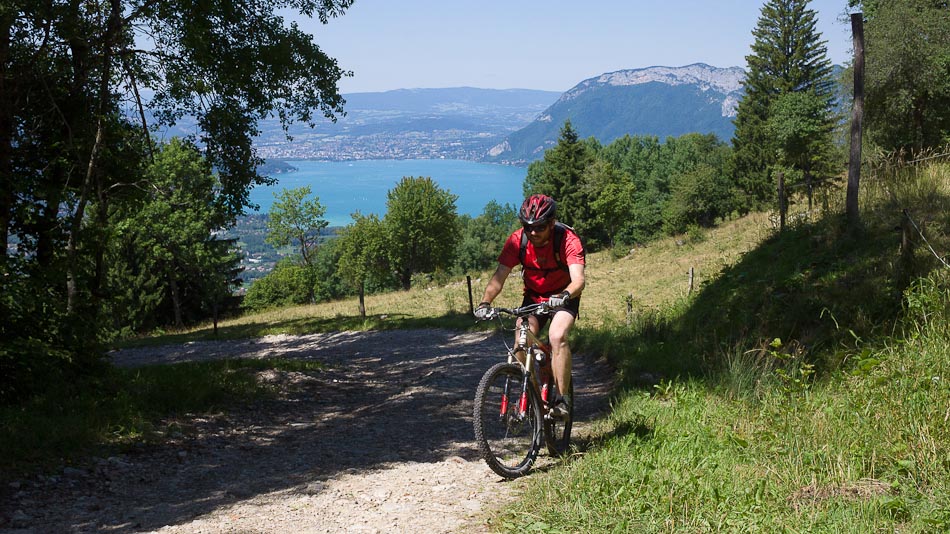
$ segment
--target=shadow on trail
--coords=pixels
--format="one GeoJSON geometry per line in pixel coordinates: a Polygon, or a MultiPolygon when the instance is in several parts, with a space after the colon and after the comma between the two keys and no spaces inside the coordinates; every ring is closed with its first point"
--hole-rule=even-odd
{"type": "MultiPolygon", "coordinates": [[[[328,365],[324,370],[305,373],[262,372],[262,380],[283,380],[287,393],[213,416],[194,416],[181,421],[183,431],[173,444],[142,449],[96,470],[97,476],[50,488],[65,502],[83,496],[91,502],[87,513],[72,517],[50,515],[43,524],[31,525],[35,532],[87,532],[107,530],[118,534],[156,530],[166,525],[181,525],[226,506],[274,492],[295,493],[321,491],[321,482],[344,475],[370,474],[396,464],[437,463],[450,459],[479,460],[472,429],[473,393],[482,374],[506,354],[500,333],[429,330],[410,331],[339,332],[304,336],[286,336],[268,344],[247,340],[218,344],[190,343],[165,353],[164,362],[171,363],[200,358],[251,358],[278,357],[315,359],[328,365]]],[[[612,375],[577,358],[574,368],[580,421],[605,408],[612,375]]],[[[117,364],[137,365],[149,349],[132,349],[117,356],[117,364]]]]}

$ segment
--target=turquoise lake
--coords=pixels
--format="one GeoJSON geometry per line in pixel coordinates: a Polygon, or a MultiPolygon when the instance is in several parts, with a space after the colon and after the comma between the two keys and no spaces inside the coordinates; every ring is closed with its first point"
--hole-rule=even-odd
{"type": "Polygon", "coordinates": [[[260,213],[267,212],[274,201],[274,194],[282,189],[310,186],[312,192],[326,209],[325,219],[333,226],[343,226],[352,222],[351,213],[358,211],[364,214],[376,214],[382,217],[386,211],[387,194],[405,176],[429,176],[443,189],[457,196],[456,205],[458,213],[476,216],[482,213],[487,203],[494,200],[503,205],[507,203],[518,207],[523,199],[522,185],[527,172],[526,168],[455,160],[369,160],[337,162],[297,160],[287,162],[299,170],[291,173],[275,175],[279,182],[273,186],[254,188],[250,195],[250,202],[260,205],[260,213]]]}

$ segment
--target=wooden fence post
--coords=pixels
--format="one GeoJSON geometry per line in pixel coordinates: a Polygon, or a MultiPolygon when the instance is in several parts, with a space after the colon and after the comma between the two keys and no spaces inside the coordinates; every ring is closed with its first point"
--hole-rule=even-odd
{"type": "Polygon", "coordinates": [[[694,285],[694,267],[690,267],[688,273],[688,296],[692,293],[694,285]]]}
{"type": "Polygon", "coordinates": [[[628,327],[632,323],[633,309],[633,294],[631,293],[625,297],[626,307],[626,320],[628,327]]]}
{"type": "Polygon", "coordinates": [[[778,186],[777,185],[778,191],[777,190],[778,197],[780,221],[780,232],[784,230],[786,223],[786,216],[787,206],[785,188],[785,180],[784,173],[780,172],[777,176],[778,186]]]}
{"type": "Polygon", "coordinates": [[[474,313],[473,296],[472,290],[471,275],[466,275],[467,284],[468,290],[468,295],[470,307],[470,314],[474,313]]]}

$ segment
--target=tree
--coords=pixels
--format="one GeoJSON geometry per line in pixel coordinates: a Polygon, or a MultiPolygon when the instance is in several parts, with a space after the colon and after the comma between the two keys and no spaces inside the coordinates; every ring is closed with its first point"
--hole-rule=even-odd
{"type": "Polygon", "coordinates": [[[736,192],[730,179],[723,174],[721,168],[716,168],[704,162],[684,172],[673,176],[671,182],[671,194],[663,210],[663,228],[666,233],[673,234],[685,232],[691,224],[710,228],[718,218],[725,216],[736,208],[736,192]]]}
{"type": "Polygon", "coordinates": [[[452,265],[459,236],[458,220],[455,202],[457,197],[442,189],[429,177],[404,177],[395,188],[388,192],[387,211],[383,221],[388,241],[388,258],[402,288],[408,290],[411,286],[412,275],[447,268],[452,265]]]}
{"type": "Polygon", "coordinates": [[[827,119],[828,115],[827,101],[813,92],[800,91],[786,93],[778,97],[772,104],[766,126],[766,131],[777,147],[777,164],[802,172],[808,194],[809,210],[812,204],[813,177],[828,174],[833,170],[831,162],[833,155],[831,138],[833,126],[827,119]]]}
{"type": "Polygon", "coordinates": [[[257,280],[249,287],[242,303],[243,308],[258,311],[274,307],[308,304],[313,303],[314,289],[313,270],[292,260],[283,259],[267,275],[257,280]]]}
{"type": "Polygon", "coordinates": [[[456,268],[457,272],[463,273],[490,269],[497,265],[497,260],[504,242],[507,238],[519,225],[517,208],[509,204],[501,205],[493,200],[488,203],[481,214],[474,218],[467,216],[460,217],[461,237],[456,256],[456,268]]]}
{"type": "Polygon", "coordinates": [[[186,318],[193,320],[201,316],[203,311],[212,311],[230,293],[235,281],[239,256],[233,252],[234,241],[218,239],[216,235],[226,217],[214,202],[214,191],[219,185],[208,163],[194,144],[175,138],[169,144],[158,147],[154,162],[145,170],[145,178],[150,187],[140,203],[128,205],[129,211],[114,226],[108,263],[112,272],[109,278],[111,291],[128,299],[114,311],[135,318],[136,329],[171,324],[179,328],[184,326],[186,318]]]}
{"type": "Polygon", "coordinates": [[[347,226],[338,239],[339,255],[337,270],[345,283],[357,291],[359,311],[362,318],[366,317],[365,297],[367,284],[373,279],[385,277],[389,269],[386,260],[386,235],[381,221],[374,215],[364,216],[356,212],[353,216],[354,222],[347,226]]]}
{"type": "Polygon", "coordinates": [[[285,126],[293,121],[312,122],[316,109],[330,120],[343,111],[337,83],[346,73],[294,24],[284,25],[287,8],[325,21],[344,12],[353,0],[295,0],[291,2],[238,0],[178,1],[91,0],[80,2],[44,2],[9,0],[0,9],[0,272],[17,276],[0,276],[0,293],[12,295],[10,284],[26,285],[39,301],[34,309],[0,300],[0,321],[12,336],[22,336],[31,357],[78,363],[85,368],[97,358],[96,343],[111,329],[123,327],[105,322],[113,298],[131,288],[107,287],[110,238],[153,189],[145,171],[155,153],[150,131],[189,116],[195,118],[195,140],[218,177],[211,202],[226,226],[244,211],[251,187],[270,181],[257,173],[258,158],[252,146],[259,119],[275,114],[285,126]],[[12,325],[35,324],[35,309],[56,318],[57,327],[31,331],[12,325]]]}
{"type": "Polygon", "coordinates": [[[851,5],[863,5],[865,20],[864,28],[866,47],[865,82],[865,124],[869,139],[889,151],[904,149],[913,152],[943,144],[950,140],[950,5],[944,0],[866,0],[862,2],[851,1],[851,5]]]}
{"type": "Polygon", "coordinates": [[[585,193],[580,185],[585,170],[592,160],[592,155],[588,146],[581,140],[568,119],[561,129],[557,145],[546,151],[543,159],[543,163],[530,167],[523,188],[526,197],[537,193],[549,195],[558,202],[558,219],[576,226],[582,226],[589,216],[586,212],[586,200],[585,193]]]}
{"type": "Polygon", "coordinates": [[[825,43],[816,29],[816,13],[807,7],[811,0],[768,0],[761,10],[761,15],[753,32],[752,54],[746,56],[749,70],[743,83],[745,94],[738,106],[733,142],[734,152],[733,165],[737,183],[747,195],[753,207],[766,205],[775,195],[771,177],[782,151],[768,132],[768,122],[774,110],[773,105],[783,94],[800,92],[811,93],[822,112],[817,118],[830,130],[833,123],[834,81],[825,43]]]}
{"type": "Polygon", "coordinates": [[[321,231],[328,226],[328,221],[323,219],[326,210],[317,197],[307,200],[312,193],[309,185],[297,188],[285,189],[275,194],[276,200],[271,206],[267,223],[268,233],[266,242],[277,248],[295,244],[304,264],[309,267],[313,267],[315,254],[319,243],[321,231]]]}
{"type": "Polygon", "coordinates": [[[618,237],[622,238],[623,229],[632,221],[634,214],[636,191],[634,184],[629,175],[619,171],[607,161],[598,159],[586,169],[582,179],[583,186],[587,191],[587,197],[591,199],[590,210],[593,215],[592,220],[586,222],[591,225],[578,230],[584,235],[585,243],[595,247],[599,244],[611,246],[618,244],[618,237]]]}
{"type": "Polygon", "coordinates": [[[602,150],[598,156],[631,178],[634,197],[630,217],[620,232],[624,242],[642,242],[655,238],[660,232],[662,225],[662,207],[668,196],[669,139],[665,145],[655,136],[625,136],[616,140],[602,150]]]}

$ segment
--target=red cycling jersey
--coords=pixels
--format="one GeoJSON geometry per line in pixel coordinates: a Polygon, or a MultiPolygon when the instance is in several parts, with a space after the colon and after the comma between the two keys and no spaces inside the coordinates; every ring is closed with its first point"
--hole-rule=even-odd
{"type": "MultiPolygon", "coordinates": [[[[541,302],[549,296],[566,288],[571,280],[569,272],[559,267],[553,248],[553,234],[547,245],[537,248],[528,239],[523,266],[523,276],[525,287],[525,294],[535,302],[541,302]]],[[[564,265],[585,264],[585,251],[577,234],[570,229],[566,229],[561,245],[560,256],[564,265]]],[[[499,263],[509,268],[513,268],[520,263],[520,248],[523,229],[518,229],[509,236],[498,259],[499,263]]]]}

